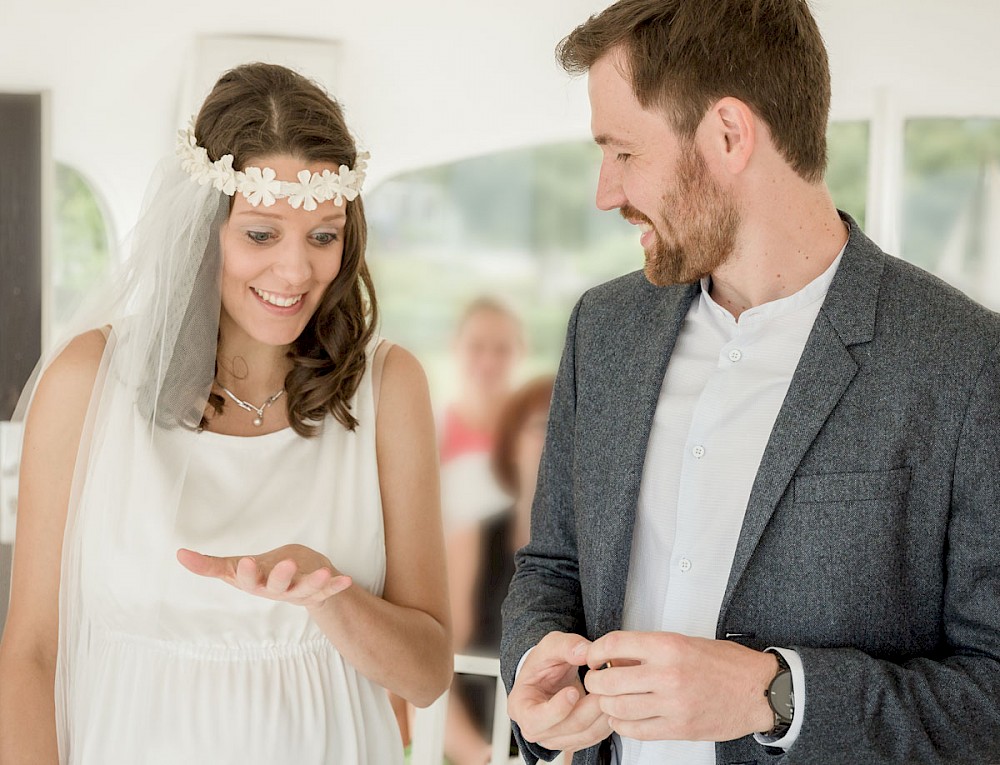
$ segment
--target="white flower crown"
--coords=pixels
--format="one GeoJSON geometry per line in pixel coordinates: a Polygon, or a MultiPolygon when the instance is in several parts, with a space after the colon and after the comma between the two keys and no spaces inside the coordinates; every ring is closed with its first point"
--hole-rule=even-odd
{"type": "Polygon", "coordinates": [[[274,170],[270,168],[247,167],[242,171],[233,170],[233,155],[227,154],[214,162],[210,160],[207,150],[197,144],[192,121],[188,128],[178,132],[177,152],[184,170],[201,185],[212,184],[216,189],[229,196],[239,193],[254,207],[262,204],[266,207],[274,206],[276,199],[285,198],[294,209],[316,210],[318,203],[332,199],[337,206],[342,206],[344,200],[353,201],[361,192],[370,155],[367,151],[359,152],[353,170],[342,164],[336,174],[326,170],[321,173],[310,173],[309,169],[297,173],[298,182],[278,181],[274,170]]]}

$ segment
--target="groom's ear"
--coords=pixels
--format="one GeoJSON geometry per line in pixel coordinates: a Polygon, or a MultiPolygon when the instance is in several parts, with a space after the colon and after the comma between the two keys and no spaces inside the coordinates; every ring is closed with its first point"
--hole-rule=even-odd
{"type": "Polygon", "coordinates": [[[752,110],[745,102],[733,97],[724,97],[716,102],[707,112],[697,132],[696,139],[706,161],[713,170],[736,177],[746,169],[758,145],[760,122],[752,110]]]}

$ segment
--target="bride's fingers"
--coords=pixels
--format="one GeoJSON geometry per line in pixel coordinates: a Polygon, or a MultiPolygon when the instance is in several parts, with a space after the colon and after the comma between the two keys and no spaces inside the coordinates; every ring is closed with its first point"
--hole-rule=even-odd
{"type": "Polygon", "coordinates": [[[352,583],[352,580],[350,576],[340,575],[335,577],[327,584],[326,589],[325,596],[328,597],[342,592],[350,587],[352,583]]]}
{"type": "Polygon", "coordinates": [[[266,587],[268,594],[275,596],[285,593],[288,589],[298,570],[296,563],[291,560],[281,560],[272,569],[267,578],[266,587]]]}
{"type": "Polygon", "coordinates": [[[320,603],[350,587],[352,583],[351,577],[344,575],[339,575],[332,578],[321,587],[317,588],[315,595],[310,599],[316,603],[320,603]]]}
{"type": "Polygon", "coordinates": [[[297,582],[288,590],[288,595],[298,601],[314,600],[327,584],[331,581],[332,573],[329,569],[321,568],[299,578],[297,582]]]}
{"type": "Polygon", "coordinates": [[[229,579],[236,573],[231,559],[205,555],[185,548],[180,548],[177,552],[177,558],[180,563],[191,572],[203,576],[229,579]]]}
{"type": "Polygon", "coordinates": [[[348,588],[352,583],[351,577],[344,575],[333,576],[328,569],[323,568],[301,578],[288,590],[287,594],[296,601],[304,604],[319,602],[348,588]]]}
{"type": "Polygon", "coordinates": [[[254,557],[218,557],[205,555],[182,547],[177,553],[177,560],[192,572],[202,576],[220,578],[247,592],[271,598],[296,602],[307,605],[320,603],[328,598],[351,587],[352,579],[345,575],[336,575],[325,566],[304,575],[300,574],[298,564],[292,559],[282,559],[267,572],[254,557]]]}
{"type": "Polygon", "coordinates": [[[241,557],[236,565],[235,580],[235,584],[242,589],[252,592],[257,590],[262,585],[260,570],[255,560],[248,557],[241,557]]]}

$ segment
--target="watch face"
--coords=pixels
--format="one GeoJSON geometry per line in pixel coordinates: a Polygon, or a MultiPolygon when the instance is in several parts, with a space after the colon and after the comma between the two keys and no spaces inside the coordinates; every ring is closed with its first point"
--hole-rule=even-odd
{"type": "Polygon", "coordinates": [[[774,712],[782,718],[790,722],[794,714],[794,696],[792,688],[792,682],[791,671],[781,671],[773,680],[769,688],[769,701],[774,712]]]}

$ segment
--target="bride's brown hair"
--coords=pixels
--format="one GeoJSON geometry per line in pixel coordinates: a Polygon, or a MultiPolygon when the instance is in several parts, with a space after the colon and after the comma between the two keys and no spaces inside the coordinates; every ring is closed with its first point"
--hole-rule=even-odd
{"type": "MultiPolygon", "coordinates": [[[[233,168],[242,169],[250,159],[277,154],[291,155],[307,163],[319,162],[356,167],[357,147],[348,130],[339,104],[314,82],[282,66],[258,63],[233,68],[220,78],[205,101],[194,124],[197,143],[206,149],[213,162],[226,154],[234,155],[233,168]]],[[[316,436],[319,424],[329,413],[350,431],[359,423],[349,408],[366,368],[366,349],[377,327],[377,302],[365,258],[367,230],[362,200],[358,197],[347,205],[341,270],[325,292],[312,318],[288,351],[294,366],[285,379],[289,424],[302,437],[316,436]]],[[[226,402],[215,392],[208,401],[218,414],[226,402]]]]}

